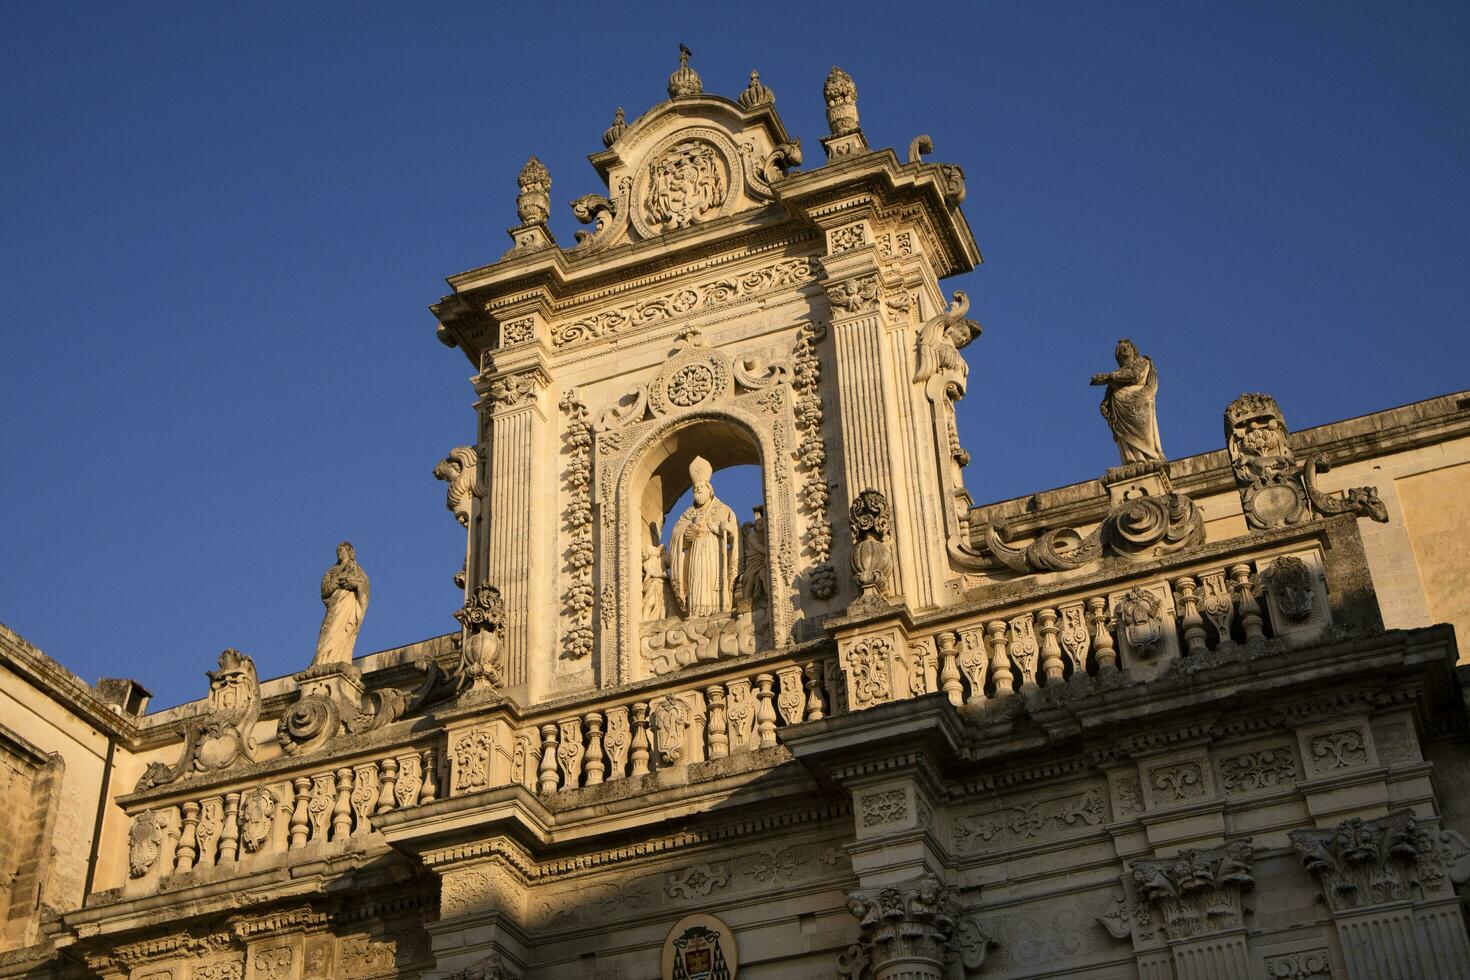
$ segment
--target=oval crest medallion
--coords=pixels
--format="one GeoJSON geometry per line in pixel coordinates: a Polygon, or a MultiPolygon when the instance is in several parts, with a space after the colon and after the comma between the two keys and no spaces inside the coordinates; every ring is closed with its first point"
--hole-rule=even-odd
{"type": "Polygon", "coordinates": [[[670,931],[664,943],[661,964],[661,980],[734,980],[737,972],[738,960],[735,938],[727,925],[715,916],[699,913],[681,918],[670,931]]]}

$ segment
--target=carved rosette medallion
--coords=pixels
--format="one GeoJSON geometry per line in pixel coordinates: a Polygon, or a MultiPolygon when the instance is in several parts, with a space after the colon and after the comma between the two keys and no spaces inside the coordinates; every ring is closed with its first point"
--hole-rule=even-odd
{"type": "Polygon", "coordinates": [[[726,135],[713,129],[699,127],[683,130],[666,140],[649,154],[635,185],[630,217],[639,236],[648,239],[723,216],[732,210],[744,179],[738,150],[726,135]]]}
{"type": "Polygon", "coordinates": [[[727,360],[716,352],[688,343],[673,357],[649,387],[649,403],[654,412],[661,415],[698,406],[728,397],[731,391],[731,372],[727,360]]]}

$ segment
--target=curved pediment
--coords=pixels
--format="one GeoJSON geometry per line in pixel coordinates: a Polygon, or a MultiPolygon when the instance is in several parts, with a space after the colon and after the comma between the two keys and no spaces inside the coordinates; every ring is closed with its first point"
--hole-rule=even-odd
{"type": "Polygon", "coordinates": [[[719,96],[699,94],[674,98],[655,107],[624,127],[610,130],[610,148],[589,158],[608,184],[610,199],[590,194],[571,203],[578,219],[596,226],[572,252],[585,254],[630,241],[644,241],[766,205],[775,197],[770,186],[801,160],[799,143],[789,137],[770,100],[747,106],[719,96]]]}

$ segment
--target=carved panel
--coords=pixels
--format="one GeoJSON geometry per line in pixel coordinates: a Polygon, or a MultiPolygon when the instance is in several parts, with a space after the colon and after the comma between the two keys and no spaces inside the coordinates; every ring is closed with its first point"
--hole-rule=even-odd
{"type": "Polygon", "coordinates": [[[1266,748],[1260,748],[1222,758],[1219,763],[1222,784],[1227,793],[1244,794],[1266,791],[1290,785],[1298,778],[1294,752],[1288,744],[1266,748]]]}
{"type": "Polygon", "coordinates": [[[860,802],[861,822],[863,827],[872,827],[906,820],[908,816],[908,803],[906,790],[901,789],[892,789],[862,796],[860,802]]]}
{"type": "Polygon", "coordinates": [[[1102,788],[1091,788],[1062,796],[1021,802],[977,813],[967,813],[956,818],[954,825],[955,849],[962,853],[974,853],[992,850],[998,846],[1027,844],[1048,840],[1102,825],[1106,816],[1102,788]]]}

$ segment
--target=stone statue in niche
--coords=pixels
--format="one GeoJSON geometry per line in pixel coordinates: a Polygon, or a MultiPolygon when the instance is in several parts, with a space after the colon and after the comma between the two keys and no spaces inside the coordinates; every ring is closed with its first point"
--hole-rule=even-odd
{"type": "Polygon", "coordinates": [[[770,594],[770,579],[764,507],[758,505],[753,508],[753,520],[742,525],[742,540],[740,584],[741,605],[748,608],[766,602],[770,594]]]}
{"type": "Polygon", "coordinates": [[[351,664],[356,640],[369,599],[370,586],[368,577],[356,560],[354,548],[350,542],[344,541],[337,546],[337,562],[327,570],[323,577],[320,591],[325,611],[312,666],[337,663],[351,664]]]}
{"type": "Polygon", "coordinates": [[[1165,458],[1160,444],[1155,405],[1158,383],[1156,371],[1150,359],[1142,355],[1129,339],[1121,339],[1116,346],[1115,355],[1119,368],[1113,372],[1094,375],[1090,383],[1094,385],[1106,385],[1108,390],[1100,406],[1101,413],[1109,425],[1120,452],[1123,465],[1150,462],[1163,462],[1165,458]]]}
{"type": "Polygon", "coordinates": [[[705,459],[696,456],[689,469],[693,485],[693,503],[677,520],[670,539],[670,579],[675,598],[686,616],[697,618],[729,613],[733,606],[733,586],[740,555],[740,527],[732,509],[715,497],[711,483],[712,467],[705,459]]]}
{"type": "Polygon", "coordinates": [[[643,545],[642,554],[642,618],[646,623],[664,619],[667,614],[666,598],[669,580],[667,551],[661,542],[657,523],[649,522],[650,540],[643,545]]]}

